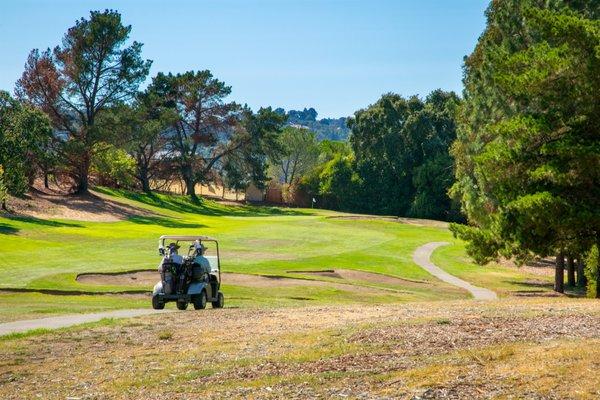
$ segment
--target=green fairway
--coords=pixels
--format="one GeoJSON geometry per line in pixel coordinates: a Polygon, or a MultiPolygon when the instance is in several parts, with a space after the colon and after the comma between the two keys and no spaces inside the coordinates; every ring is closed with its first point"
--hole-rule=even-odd
{"type": "MultiPolygon", "coordinates": [[[[357,302],[378,303],[405,301],[466,298],[467,293],[439,281],[413,263],[412,254],[417,247],[431,241],[448,241],[454,245],[436,252],[436,262],[453,270],[460,268],[488,272],[465,262],[462,257],[463,248],[446,229],[418,226],[377,219],[345,219],[343,214],[319,210],[223,205],[206,199],[194,204],[183,196],[149,195],[101,189],[103,195],[147,211],[144,216],[134,216],[119,222],[90,222],[25,218],[0,218],[0,235],[3,240],[0,267],[3,277],[0,288],[52,291],[73,291],[94,293],[151,290],[151,287],[120,285],[84,284],[76,281],[77,274],[85,272],[114,272],[156,268],[160,259],[157,253],[157,238],[164,234],[202,234],[216,237],[220,241],[223,272],[272,275],[327,281],[332,279],[306,274],[301,271],[341,269],[366,271],[406,279],[405,283],[368,282],[357,279],[344,286],[287,286],[263,288],[229,284],[224,278],[224,288],[229,306],[274,306],[303,303],[357,302]]],[[[21,304],[35,303],[35,307],[21,306],[37,315],[54,312],[94,310],[104,304],[104,308],[136,307],[149,302],[140,295],[134,299],[110,299],[106,296],[89,296],[88,305],[84,302],[70,307],[66,297],[57,302],[54,295],[45,294],[38,298],[16,293],[2,295],[0,300],[5,318],[14,313],[15,297],[24,299],[21,304]],[[40,303],[48,306],[39,308],[40,303]]],[[[514,287],[525,279],[525,275],[512,269],[514,287]]],[[[484,283],[494,289],[498,282],[491,276],[484,283]]]]}
{"type": "Polygon", "coordinates": [[[552,275],[548,274],[535,274],[515,268],[511,268],[493,263],[485,266],[480,266],[473,263],[467,256],[463,244],[456,242],[451,245],[438,248],[433,254],[431,258],[434,263],[444,269],[448,272],[478,286],[494,289],[501,296],[511,294],[540,294],[552,291],[552,275]]]}

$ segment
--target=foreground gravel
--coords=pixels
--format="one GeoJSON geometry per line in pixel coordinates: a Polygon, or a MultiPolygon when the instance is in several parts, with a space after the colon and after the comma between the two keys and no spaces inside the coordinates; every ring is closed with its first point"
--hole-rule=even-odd
{"type": "Polygon", "coordinates": [[[599,398],[600,380],[596,371],[600,368],[600,301],[558,298],[554,299],[521,299],[490,302],[457,301],[378,306],[363,305],[269,309],[233,309],[178,312],[141,317],[94,328],[82,328],[0,342],[0,396],[9,399],[45,398],[114,399],[270,398],[445,399],[530,398],[535,399],[599,398]],[[576,386],[563,383],[576,380],[576,386]]]}

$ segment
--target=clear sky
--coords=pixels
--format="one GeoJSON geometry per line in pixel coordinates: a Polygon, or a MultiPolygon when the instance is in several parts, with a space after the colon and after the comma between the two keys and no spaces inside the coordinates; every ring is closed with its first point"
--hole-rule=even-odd
{"type": "Polygon", "coordinates": [[[232,86],[232,99],[255,108],[268,105],[290,109],[315,108],[321,117],[347,116],[377,100],[385,92],[395,92],[406,96],[416,94],[423,96],[437,88],[461,92],[462,58],[471,52],[485,24],[484,13],[488,0],[378,0],[364,1],[342,0],[275,0],[165,1],[0,0],[0,88],[13,92],[15,81],[20,77],[27,55],[31,49],[53,47],[59,43],[64,33],[79,17],[89,16],[89,10],[111,8],[121,12],[124,23],[132,25],[131,39],[144,43],[143,57],[154,61],[150,76],[160,72],[182,72],[189,70],[210,69],[216,77],[232,86]]]}

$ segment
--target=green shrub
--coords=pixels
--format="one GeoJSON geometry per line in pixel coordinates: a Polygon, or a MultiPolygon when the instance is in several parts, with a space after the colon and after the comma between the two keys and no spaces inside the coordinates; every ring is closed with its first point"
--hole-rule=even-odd
{"type": "Polygon", "coordinates": [[[171,331],[161,331],[158,335],[159,340],[169,340],[172,338],[173,334],[171,331]]]}
{"type": "Polygon", "coordinates": [[[587,256],[585,274],[587,278],[587,295],[592,298],[597,297],[597,285],[599,280],[598,277],[600,273],[599,262],[599,255],[600,257],[598,246],[594,245],[590,251],[587,256]]]}
{"type": "Polygon", "coordinates": [[[135,184],[135,171],[136,165],[135,161],[127,152],[112,145],[101,143],[94,146],[94,154],[92,160],[92,172],[98,179],[98,183],[103,186],[126,188],[132,188],[135,184]]]}

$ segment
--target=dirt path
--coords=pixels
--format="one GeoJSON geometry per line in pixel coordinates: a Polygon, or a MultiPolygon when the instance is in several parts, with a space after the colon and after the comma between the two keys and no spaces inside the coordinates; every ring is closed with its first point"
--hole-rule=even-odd
{"type": "Polygon", "coordinates": [[[497,296],[496,293],[488,289],[475,286],[463,280],[448,273],[437,266],[430,261],[431,255],[436,248],[449,244],[446,242],[430,242],[416,249],[413,255],[413,261],[433,275],[443,281],[458,287],[465,289],[471,293],[476,300],[496,300],[497,296]]]}
{"type": "Polygon", "coordinates": [[[19,333],[37,329],[57,329],[90,322],[95,322],[105,318],[127,318],[159,313],[164,312],[170,312],[170,310],[134,309],[128,310],[119,310],[95,313],[79,314],[63,315],[38,319],[16,321],[0,324],[0,336],[15,333],[19,333]]]}

